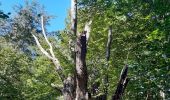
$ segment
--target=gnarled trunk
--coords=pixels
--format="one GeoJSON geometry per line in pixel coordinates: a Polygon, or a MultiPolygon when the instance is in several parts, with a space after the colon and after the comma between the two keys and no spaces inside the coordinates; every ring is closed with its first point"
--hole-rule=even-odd
{"type": "Polygon", "coordinates": [[[68,79],[65,79],[63,84],[64,86],[62,91],[64,100],[75,100],[75,82],[73,77],[69,76],[69,77],[66,78],[68,79]]]}
{"type": "Polygon", "coordinates": [[[86,34],[85,32],[82,34],[78,37],[77,36],[76,51],[76,100],[86,100],[88,99],[87,95],[88,97],[87,93],[88,95],[87,90],[87,84],[88,78],[87,73],[87,69],[85,60],[86,56],[86,34]]]}
{"type": "Polygon", "coordinates": [[[75,100],[87,100],[88,98],[87,96],[86,98],[87,90],[87,82],[88,78],[87,73],[87,69],[85,60],[86,56],[86,48],[87,50],[86,46],[87,42],[86,36],[86,32],[84,30],[84,33],[80,34],[81,35],[77,34],[77,0],[71,0],[71,29],[73,34],[77,37],[75,47],[75,57],[76,73],[76,96],[75,100]]]}

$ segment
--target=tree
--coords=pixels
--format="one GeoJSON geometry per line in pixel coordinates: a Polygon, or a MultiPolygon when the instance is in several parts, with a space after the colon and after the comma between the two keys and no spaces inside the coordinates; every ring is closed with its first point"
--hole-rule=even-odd
{"type": "MultiPolygon", "coordinates": [[[[154,82],[159,83],[157,80],[157,82],[152,80],[152,78],[158,79],[155,75],[162,76],[152,72],[154,72],[156,65],[158,69],[162,68],[162,73],[166,65],[162,65],[162,60],[157,58],[162,58],[161,55],[163,43],[168,40],[162,37],[167,36],[165,25],[159,20],[166,20],[166,18],[170,18],[167,15],[169,4],[164,2],[155,1],[118,1],[104,0],[106,1],[98,0],[94,1],[82,0],[81,3],[82,11],[80,12],[80,16],[87,16],[91,13],[93,13],[94,20],[92,26],[92,32],[91,38],[94,42],[90,48],[93,48],[95,45],[95,48],[100,47],[99,53],[93,53],[91,61],[94,60],[94,54],[101,55],[104,47],[103,41],[106,41],[106,31],[109,25],[113,25],[113,36],[114,38],[112,42],[111,55],[111,65],[114,66],[114,69],[119,71],[119,67],[124,63],[122,62],[128,62],[125,60],[127,55],[129,55],[128,57],[129,71],[130,69],[129,75],[132,78],[127,88],[124,98],[133,99],[145,99],[144,96],[148,98],[147,94],[150,88],[153,88],[152,95],[149,93],[150,98],[154,99],[156,98],[160,98],[160,87],[155,87],[154,82]],[[161,16],[167,16],[162,19],[156,18],[156,20],[153,19],[156,15],[161,16]],[[164,31],[157,30],[159,25],[164,31]],[[151,63],[154,58],[157,63],[155,64],[151,63]],[[146,73],[154,73],[151,79],[150,74],[147,75],[146,73]],[[159,57],[151,54],[157,54],[156,53],[160,53],[159,57]],[[161,11],[159,7],[165,10],[161,11]],[[152,36],[153,41],[150,40],[152,36]],[[95,14],[91,11],[94,10],[95,14]],[[150,47],[153,50],[149,50],[150,47]],[[145,54],[147,51],[147,57],[145,54]],[[142,83],[148,83],[145,85],[142,83]],[[155,16],[155,11],[157,12],[155,16]],[[101,40],[97,40],[100,38],[101,40]],[[96,34],[94,34],[97,33],[97,37],[96,34]]],[[[111,83],[110,83],[109,87],[114,88],[114,83],[116,79],[110,78],[111,83]]],[[[110,67],[110,73],[113,67],[110,67]]],[[[111,72],[117,75],[114,71],[111,72]]],[[[79,20],[83,22],[83,19],[79,20]]],[[[108,77],[113,77],[112,75],[108,77]]],[[[169,93],[165,93],[166,95],[169,93]]],[[[163,73],[166,75],[168,74],[163,73]]]]}
{"type": "MultiPolygon", "coordinates": [[[[50,48],[49,51],[49,53],[42,47],[37,37],[33,34],[32,34],[37,44],[37,45],[43,54],[47,56],[53,62],[60,77],[63,82],[63,91],[64,99],[67,100],[73,100],[71,99],[81,100],[81,99],[85,100],[89,99],[89,96],[87,88],[88,79],[86,63],[86,57],[87,47],[88,37],[90,32],[90,28],[91,20],[85,25],[85,29],[83,32],[79,33],[77,31],[77,1],[72,0],[71,19],[72,23],[71,28],[72,32],[71,33],[76,37],[75,46],[74,52],[75,52],[74,60],[75,64],[75,73],[73,78],[70,77],[66,78],[65,77],[64,73],[63,75],[63,70],[58,59],[54,54],[53,48],[52,45],[47,38],[46,34],[45,33],[43,21],[43,16],[41,17],[42,31],[44,37],[46,41],[50,48]]],[[[124,79],[126,79],[127,73],[127,65],[123,72],[122,71],[121,82],[118,84],[122,84],[122,80],[123,78],[123,83],[125,83],[127,85],[126,81],[124,82],[124,79]]],[[[117,92],[116,91],[115,95],[120,95],[122,94],[122,90],[121,92],[117,92]]],[[[123,92],[126,86],[122,88],[123,92]]],[[[118,91],[120,90],[120,87],[117,88],[119,89],[118,91]]],[[[109,50],[109,47],[108,48],[109,50]]]]}
{"type": "Polygon", "coordinates": [[[9,27],[6,27],[11,31],[7,32],[6,32],[5,36],[9,42],[13,42],[15,45],[16,43],[15,48],[16,48],[20,49],[27,54],[30,55],[32,52],[30,48],[30,47],[35,45],[34,39],[31,34],[32,33],[34,33],[39,34],[41,31],[41,27],[40,20],[39,20],[41,15],[43,14],[45,18],[44,22],[46,26],[48,23],[48,19],[49,21],[50,16],[46,15],[44,10],[36,1],[32,1],[31,3],[27,1],[25,1],[25,6],[20,5],[16,5],[14,8],[14,9],[16,13],[13,19],[12,17],[11,20],[8,24],[9,27]]]}
{"type": "Polygon", "coordinates": [[[27,56],[20,52],[18,52],[14,49],[12,47],[10,43],[7,43],[3,37],[1,37],[0,36],[1,40],[0,42],[4,44],[0,46],[0,58],[1,62],[0,63],[1,65],[0,70],[0,99],[23,99],[25,98],[24,91],[23,91],[25,87],[24,86],[24,82],[27,81],[23,78],[28,76],[27,67],[29,67],[29,63],[30,61],[27,56]]]}
{"type": "MultiPolygon", "coordinates": [[[[16,16],[9,18],[0,20],[2,23],[0,22],[1,28],[0,26],[1,33],[0,40],[0,54],[1,64],[2,66],[0,67],[1,71],[0,83],[1,93],[0,98],[3,99],[34,99],[39,100],[51,98],[51,99],[55,99],[60,95],[60,91],[55,88],[55,86],[53,87],[54,82],[55,83],[60,83],[57,78],[55,73],[50,61],[46,60],[43,56],[39,57],[40,53],[35,49],[32,34],[30,33],[38,34],[41,38],[40,34],[41,30],[39,27],[39,18],[41,14],[39,13],[44,13],[43,11],[41,12],[42,9],[38,11],[38,7],[40,9],[38,3],[34,2],[30,3],[27,2],[25,6],[17,6],[15,10],[17,11],[16,16]]],[[[47,21],[45,21],[45,22],[47,26],[47,21]]],[[[40,42],[43,43],[43,40],[40,42]]],[[[45,45],[42,46],[45,47],[45,45]]]]}
{"type": "MultiPolygon", "coordinates": [[[[28,71],[32,75],[22,79],[27,81],[24,92],[17,88],[18,94],[24,93],[23,98],[36,99],[56,99],[56,96],[63,95],[63,99],[68,100],[79,100],[83,99],[85,100],[89,99],[104,100],[137,99],[141,100],[146,99],[146,100],[155,99],[169,99],[169,29],[169,0],[168,2],[156,0],[152,1],[130,0],[78,0],[80,1],[72,0],[72,5],[71,16],[68,16],[67,24],[67,28],[57,34],[57,38],[49,37],[46,32],[45,28],[46,22],[46,16],[40,13],[41,21],[37,15],[37,14],[29,16],[25,20],[25,15],[24,18],[25,22],[31,18],[37,17],[38,21],[38,35],[35,30],[28,32],[32,43],[39,47],[32,51],[37,55],[32,55],[31,62],[32,67],[28,71]],[[31,94],[32,90],[35,90],[33,95],[31,94]],[[39,56],[43,53],[46,56],[39,56]],[[54,65],[54,68],[50,67],[54,65]],[[57,76],[55,73],[56,70],[57,76]]],[[[12,54],[12,58],[7,57],[7,59],[16,59],[12,54]]],[[[33,20],[28,24],[35,25],[33,20]]],[[[5,60],[1,63],[5,66],[5,60]]],[[[6,55],[8,53],[1,52],[6,55]]],[[[14,71],[18,69],[18,67],[16,67],[14,71]]],[[[29,13],[29,10],[25,12],[29,13]]],[[[23,42],[27,42],[24,39],[23,42]]],[[[20,75],[23,77],[26,75],[20,75]]],[[[19,95],[15,97],[21,96],[19,95]]]]}

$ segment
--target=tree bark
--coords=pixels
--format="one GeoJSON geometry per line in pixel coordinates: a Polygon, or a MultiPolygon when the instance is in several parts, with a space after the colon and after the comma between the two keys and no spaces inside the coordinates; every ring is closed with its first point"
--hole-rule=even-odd
{"type": "Polygon", "coordinates": [[[86,58],[87,47],[86,42],[87,44],[86,39],[86,34],[84,31],[78,38],[77,36],[76,47],[76,86],[77,84],[76,89],[76,100],[86,100],[88,99],[87,95],[88,97],[87,88],[87,83],[88,79],[87,70],[85,58],[86,58]]]}
{"type": "Polygon", "coordinates": [[[63,94],[64,100],[75,100],[75,84],[74,77],[68,76],[66,80],[65,78],[63,85],[64,83],[63,92],[62,90],[63,94]]]}
{"type": "Polygon", "coordinates": [[[71,0],[71,26],[72,34],[76,36],[77,34],[77,0],[71,0]]]}
{"type": "Polygon", "coordinates": [[[123,69],[122,70],[118,84],[115,92],[112,97],[112,100],[120,100],[123,94],[128,83],[130,79],[128,78],[127,77],[128,69],[128,65],[125,65],[123,69]]]}
{"type": "Polygon", "coordinates": [[[87,44],[87,40],[86,35],[87,33],[89,37],[89,33],[90,29],[89,26],[91,23],[90,21],[88,26],[87,24],[87,28],[85,25],[85,29],[83,33],[82,34],[78,34],[77,31],[77,0],[71,0],[71,27],[72,33],[73,33],[75,37],[76,36],[75,53],[75,63],[76,67],[75,65],[76,73],[76,96],[75,100],[86,100],[88,99],[87,95],[88,97],[87,88],[87,83],[88,79],[86,63],[85,59],[86,59],[87,44]]]}

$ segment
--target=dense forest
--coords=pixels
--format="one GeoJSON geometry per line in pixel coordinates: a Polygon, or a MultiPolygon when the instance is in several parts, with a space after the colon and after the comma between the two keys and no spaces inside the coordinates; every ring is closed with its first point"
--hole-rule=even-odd
{"type": "Polygon", "coordinates": [[[27,0],[24,5],[18,5],[14,6],[15,12],[5,13],[3,9],[0,9],[0,100],[170,100],[170,0],[71,0],[71,7],[68,12],[65,22],[66,26],[64,30],[57,30],[52,32],[48,32],[46,27],[50,24],[49,21],[54,16],[48,14],[43,6],[35,1],[31,2],[27,0]],[[14,16],[9,15],[14,13],[14,16]]]}

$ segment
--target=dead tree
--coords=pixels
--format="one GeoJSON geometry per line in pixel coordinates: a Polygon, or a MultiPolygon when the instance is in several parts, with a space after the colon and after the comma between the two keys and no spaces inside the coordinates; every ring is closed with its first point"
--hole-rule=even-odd
{"type": "MultiPolygon", "coordinates": [[[[57,72],[59,76],[62,81],[63,85],[63,87],[58,87],[54,85],[51,85],[61,91],[65,100],[88,100],[89,98],[87,89],[88,75],[87,71],[86,60],[87,46],[90,33],[90,26],[92,22],[93,21],[89,21],[87,24],[86,22],[84,30],[82,33],[78,33],[77,30],[77,0],[70,0],[72,1],[71,12],[71,28],[73,35],[76,37],[75,42],[76,40],[75,47],[75,76],[65,76],[63,72],[63,69],[58,59],[54,54],[53,48],[47,37],[44,29],[43,16],[41,16],[41,22],[42,32],[46,42],[48,44],[49,48],[49,52],[44,49],[41,45],[38,39],[35,34],[32,34],[38,47],[45,56],[52,61],[55,66],[57,72]]],[[[119,100],[121,97],[126,87],[129,80],[127,77],[127,72],[128,68],[126,65],[125,67],[122,71],[118,85],[116,91],[113,96],[112,99],[115,100],[119,100]]],[[[109,31],[106,57],[108,63],[110,56],[111,37],[111,27],[109,31]]],[[[106,84],[108,84],[108,75],[106,75],[106,84]]],[[[106,97],[107,95],[107,88],[106,90],[106,97]]]]}
{"type": "Polygon", "coordinates": [[[75,96],[75,84],[72,77],[68,76],[67,78],[63,73],[63,69],[58,59],[54,54],[53,48],[51,43],[49,41],[46,35],[44,27],[44,23],[43,16],[41,16],[41,26],[43,35],[47,44],[48,44],[49,48],[49,52],[48,52],[43,48],[35,34],[32,34],[32,36],[33,36],[38,47],[45,56],[52,61],[55,66],[56,71],[58,74],[63,83],[63,87],[61,88],[56,86],[52,84],[52,87],[57,88],[57,90],[61,91],[63,95],[65,100],[74,100],[75,96]]]}
{"type": "Polygon", "coordinates": [[[130,79],[128,78],[127,77],[128,69],[128,65],[125,65],[121,72],[119,82],[118,82],[116,90],[112,97],[112,100],[120,100],[121,99],[123,94],[130,79]]]}

